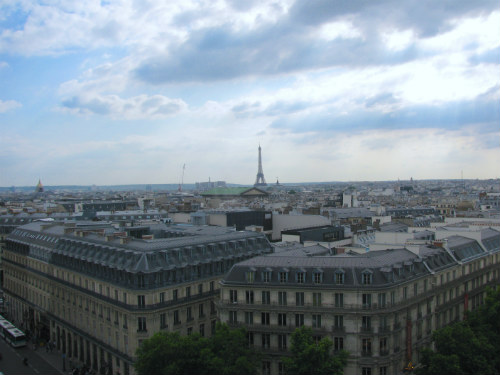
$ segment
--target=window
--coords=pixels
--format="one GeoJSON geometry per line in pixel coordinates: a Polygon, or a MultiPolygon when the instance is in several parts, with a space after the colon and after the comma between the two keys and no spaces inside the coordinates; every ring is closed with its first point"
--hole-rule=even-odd
{"type": "Polygon", "coordinates": [[[413,290],[414,288],[413,292],[414,296],[417,296],[418,292],[418,285],[416,282],[413,286],[413,290]]]}
{"type": "Polygon", "coordinates": [[[278,313],[278,325],[281,326],[286,326],[287,324],[287,315],[284,313],[278,313]]]}
{"type": "Polygon", "coordinates": [[[279,272],[279,279],[280,283],[286,283],[288,280],[288,272],[284,271],[280,271],[282,272],[279,272]]]}
{"type": "Polygon", "coordinates": [[[173,290],[173,295],[172,297],[175,302],[178,298],[178,290],[176,289],[173,290]]]}
{"type": "Polygon", "coordinates": [[[237,315],[237,311],[229,311],[229,323],[233,323],[234,324],[238,322],[237,315]]]}
{"type": "Polygon", "coordinates": [[[344,349],[343,341],[343,337],[334,337],[334,349],[335,351],[339,351],[344,349]]]}
{"type": "Polygon", "coordinates": [[[407,287],[403,287],[403,300],[406,300],[408,296],[408,292],[407,294],[408,291],[407,289],[408,289],[407,287]]]}
{"type": "Polygon", "coordinates": [[[286,306],[287,304],[287,292],[278,292],[278,301],[279,305],[286,306]]]}
{"type": "Polygon", "coordinates": [[[262,312],[261,315],[261,324],[264,325],[269,325],[270,323],[270,314],[266,312],[262,312]]]}
{"type": "Polygon", "coordinates": [[[188,327],[187,330],[187,334],[188,336],[192,334],[193,328],[194,327],[188,327]]]}
{"type": "Polygon", "coordinates": [[[246,277],[246,281],[249,283],[253,283],[255,280],[255,272],[253,271],[248,271],[248,273],[247,271],[245,275],[246,277]]]}
{"type": "Polygon", "coordinates": [[[193,320],[192,311],[192,307],[190,306],[186,308],[186,312],[187,320],[189,321],[193,320]]]}
{"type": "Polygon", "coordinates": [[[335,307],[344,307],[344,293],[335,293],[335,307]]]}
{"type": "Polygon", "coordinates": [[[304,292],[296,292],[296,306],[304,306],[304,292]]]}
{"type": "Polygon", "coordinates": [[[187,288],[186,286],[185,294],[187,298],[188,296],[188,299],[191,295],[191,287],[189,286],[187,288]]]}
{"type": "Polygon", "coordinates": [[[365,375],[372,375],[371,368],[369,367],[362,367],[362,373],[360,374],[365,375]]]}
{"type": "Polygon", "coordinates": [[[390,296],[391,301],[391,305],[394,305],[395,303],[395,291],[391,291],[390,296]]]}
{"type": "Polygon", "coordinates": [[[161,313],[160,316],[160,328],[165,328],[167,327],[166,318],[166,313],[161,313]]]}
{"type": "Polygon", "coordinates": [[[363,308],[368,309],[366,308],[371,308],[371,294],[362,294],[362,304],[363,308]]]}
{"type": "Polygon", "coordinates": [[[297,275],[297,283],[304,283],[305,281],[305,272],[297,272],[296,277],[297,275]]]}
{"type": "Polygon", "coordinates": [[[254,304],[254,291],[248,291],[247,289],[246,294],[246,303],[249,304],[254,304]]]}
{"type": "Polygon", "coordinates": [[[379,369],[379,375],[387,375],[387,367],[385,366],[381,367],[379,369]]]}
{"type": "Polygon", "coordinates": [[[230,303],[236,304],[237,302],[237,290],[230,290],[230,303]]]}
{"type": "Polygon", "coordinates": [[[249,347],[254,345],[254,336],[253,332],[247,332],[246,336],[247,338],[247,342],[249,347]]]}
{"type": "Polygon", "coordinates": [[[159,295],[159,301],[160,303],[164,303],[165,301],[165,292],[161,292],[159,295]]]}
{"type": "Polygon", "coordinates": [[[322,283],[323,277],[323,273],[318,271],[317,271],[313,273],[313,283],[318,284],[322,283]]]}
{"type": "Polygon", "coordinates": [[[262,274],[262,281],[265,282],[270,282],[271,280],[271,271],[263,271],[262,274]]]}
{"type": "Polygon", "coordinates": [[[145,297],[144,295],[141,295],[137,296],[138,303],[138,307],[141,308],[145,308],[145,297]]]}
{"type": "Polygon", "coordinates": [[[287,336],[283,334],[279,334],[278,337],[278,348],[281,350],[286,350],[287,346],[287,336]]]}
{"type": "Polygon", "coordinates": [[[319,314],[313,314],[312,317],[312,327],[315,328],[321,328],[321,315],[319,314]]]}
{"type": "Polygon", "coordinates": [[[362,329],[366,331],[369,330],[371,330],[371,317],[369,316],[363,316],[362,319],[362,329]]]}
{"type": "Polygon", "coordinates": [[[214,291],[214,281],[211,281],[210,284],[210,291],[214,291]]]}
{"type": "Polygon", "coordinates": [[[174,312],[174,325],[177,325],[181,323],[179,317],[179,312],[180,311],[176,310],[174,312]]]}
{"type": "Polygon", "coordinates": [[[202,303],[203,304],[199,304],[199,318],[203,318],[205,316],[204,311],[204,304],[202,303]]]}
{"type": "Polygon", "coordinates": [[[304,314],[295,314],[295,325],[296,327],[300,327],[304,325],[304,314]]]}
{"type": "Polygon", "coordinates": [[[371,354],[371,339],[367,338],[363,338],[365,339],[362,339],[362,353],[366,355],[369,354],[371,354]]]}
{"type": "Polygon", "coordinates": [[[378,296],[378,307],[385,307],[385,293],[379,293],[378,296]]]}
{"type": "Polygon", "coordinates": [[[285,370],[285,366],[283,362],[279,362],[278,365],[278,375],[284,375],[286,374],[285,370]]]}
{"type": "Polygon", "coordinates": [[[203,292],[203,284],[198,284],[198,294],[202,294],[203,292]]]}
{"type": "Polygon", "coordinates": [[[381,355],[387,355],[388,353],[387,338],[383,337],[384,338],[380,338],[379,343],[380,356],[381,355]]]}
{"type": "Polygon", "coordinates": [[[344,271],[335,271],[335,284],[344,284],[344,282],[345,276],[344,271]]]}
{"type": "Polygon", "coordinates": [[[200,336],[204,337],[205,335],[205,326],[204,324],[200,324],[199,326],[199,330],[200,336]]]}
{"type": "Polygon", "coordinates": [[[334,318],[334,326],[337,328],[342,328],[344,327],[343,320],[343,315],[335,315],[334,318]]]}
{"type": "Polygon", "coordinates": [[[253,312],[245,312],[245,323],[248,325],[252,325],[253,323],[253,312]]]}
{"type": "Polygon", "coordinates": [[[262,291],[262,304],[270,304],[270,291],[262,291]]]}
{"type": "Polygon", "coordinates": [[[146,320],[146,318],[144,317],[138,317],[138,331],[142,332],[147,331],[146,320]]]}
{"type": "Polygon", "coordinates": [[[372,273],[369,271],[364,271],[362,274],[362,283],[363,285],[367,285],[372,284],[372,273]]]}
{"type": "Polygon", "coordinates": [[[321,306],[321,293],[313,293],[313,306],[321,306]]]}
{"type": "Polygon", "coordinates": [[[263,334],[261,335],[262,343],[262,348],[270,348],[270,334],[263,334]]]}

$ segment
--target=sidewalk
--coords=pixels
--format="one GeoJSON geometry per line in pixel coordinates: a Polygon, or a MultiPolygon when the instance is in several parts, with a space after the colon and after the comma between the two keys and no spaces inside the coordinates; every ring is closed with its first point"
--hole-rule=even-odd
{"type": "Polygon", "coordinates": [[[66,358],[65,362],[66,366],[66,371],[62,372],[62,367],[63,363],[62,358],[62,353],[61,353],[55,349],[51,352],[47,352],[45,346],[41,347],[39,346],[37,350],[33,350],[32,344],[29,344],[29,348],[32,349],[32,352],[37,354],[39,358],[43,359],[43,360],[49,364],[56,370],[57,370],[57,374],[68,375],[70,371],[69,362],[66,358]]]}

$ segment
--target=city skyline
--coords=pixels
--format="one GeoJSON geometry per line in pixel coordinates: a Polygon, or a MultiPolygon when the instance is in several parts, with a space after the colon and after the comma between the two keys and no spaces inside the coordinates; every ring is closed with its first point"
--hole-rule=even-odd
{"type": "Polygon", "coordinates": [[[259,142],[262,148],[262,166],[267,182],[359,181],[498,178],[500,161],[500,41],[498,37],[500,14],[497,1],[402,2],[382,1],[376,3],[317,1],[236,2],[230,0],[204,3],[191,1],[158,3],[120,1],[98,2],[26,2],[0,3],[0,186],[35,186],[40,177],[44,185],[93,185],[170,184],[220,180],[252,186],[257,172],[259,142]]]}

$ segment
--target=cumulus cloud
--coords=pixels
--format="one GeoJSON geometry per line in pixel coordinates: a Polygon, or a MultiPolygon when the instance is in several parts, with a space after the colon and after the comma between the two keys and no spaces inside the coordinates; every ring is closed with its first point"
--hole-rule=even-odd
{"type": "Polygon", "coordinates": [[[108,116],[113,118],[132,119],[150,118],[151,119],[162,118],[176,114],[186,109],[187,106],[185,102],[179,99],[173,99],[160,95],[141,95],[130,98],[124,99],[116,95],[98,96],[89,97],[81,96],[74,96],[63,101],[61,105],[63,110],[67,110],[73,113],[82,114],[86,115],[91,114],[108,116]]]}
{"type": "Polygon", "coordinates": [[[21,107],[21,103],[18,102],[14,100],[8,100],[6,101],[0,100],[0,113],[4,113],[11,110],[21,107]]]}

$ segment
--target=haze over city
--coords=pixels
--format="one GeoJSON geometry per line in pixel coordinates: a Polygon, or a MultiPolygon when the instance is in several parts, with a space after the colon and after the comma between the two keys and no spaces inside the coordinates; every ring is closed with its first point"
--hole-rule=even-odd
{"type": "Polygon", "coordinates": [[[257,148],[262,145],[263,172],[269,182],[337,181],[454,178],[497,178],[500,161],[500,50],[498,1],[409,1],[400,2],[282,1],[193,1],[161,2],[105,1],[0,2],[0,186],[35,185],[40,177],[45,185],[98,185],[179,183],[185,165],[184,182],[223,180],[233,183],[253,185],[257,171],[257,148]]]}

